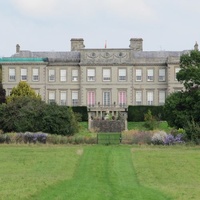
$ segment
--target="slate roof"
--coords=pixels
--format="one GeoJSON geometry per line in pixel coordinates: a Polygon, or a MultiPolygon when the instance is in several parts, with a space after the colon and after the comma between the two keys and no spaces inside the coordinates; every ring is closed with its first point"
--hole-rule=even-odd
{"type": "Polygon", "coordinates": [[[12,57],[17,58],[47,58],[49,62],[80,62],[80,53],[75,51],[71,52],[38,52],[24,51],[20,51],[20,52],[13,55],[12,57]]]}

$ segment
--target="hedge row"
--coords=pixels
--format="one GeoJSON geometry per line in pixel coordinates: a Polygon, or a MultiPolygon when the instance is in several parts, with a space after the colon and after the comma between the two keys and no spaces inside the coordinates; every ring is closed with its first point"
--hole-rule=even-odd
{"type": "MultiPolygon", "coordinates": [[[[145,114],[150,110],[153,116],[160,120],[165,120],[165,118],[163,106],[129,106],[128,109],[128,121],[136,121],[134,122],[144,121],[144,114],[145,114]]],[[[81,117],[81,121],[87,121],[88,119],[87,107],[85,106],[75,106],[77,107],[72,107],[72,110],[76,113],[80,114],[81,117]]]]}
{"type": "Polygon", "coordinates": [[[150,110],[152,115],[154,116],[159,120],[165,120],[164,109],[164,107],[162,106],[129,106],[128,109],[128,121],[133,121],[137,122],[144,121],[144,114],[145,114],[150,110]]]}

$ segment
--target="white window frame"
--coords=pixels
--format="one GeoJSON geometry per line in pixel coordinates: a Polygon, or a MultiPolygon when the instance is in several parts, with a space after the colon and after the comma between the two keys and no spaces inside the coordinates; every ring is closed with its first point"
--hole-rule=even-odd
{"type": "Polygon", "coordinates": [[[135,73],[136,71],[136,81],[142,81],[142,69],[136,69],[135,73]]]}
{"type": "Polygon", "coordinates": [[[14,68],[9,68],[9,81],[15,81],[16,79],[16,69],[14,68]]]}
{"type": "Polygon", "coordinates": [[[158,93],[158,101],[159,105],[164,105],[165,104],[166,92],[165,90],[159,90],[158,93]]]}
{"type": "Polygon", "coordinates": [[[33,68],[32,71],[32,81],[39,81],[39,69],[37,68],[33,68]]]}
{"type": "Polygon", "coordinates": [[[56,101],[56,96],[55,91],[49,91],[48,94],[48,99],[49,105],[51,103],[55,103],[56,101]]]}
{"type": "Polygon", "coordinates": [[[159,69],[159,79],[157,80],[162,81],[166,81],[166,70],[164,69],[159,69]]]}
{"type": "Polygon", "coordinates": [[[21,68],[21,81],[27,81],[27,69],[25,68],[21,68]]]}
{"type": "Polygon", "coordinates": [[[103,91],[103,105],[106,106],[110,106],[111,104],[111,91],[103,91]]]}
{"type": "Polygon", "coordinates": [[[111,69],[103,69],[103,81],[111,81],[111,69]]]}
{"type": "Polygon", "coordinates": [[[119,76],[118,80],[121,81],[126,81],[127,77],[127,70],[123,68],[122,69],[118,69],[119,76]]]}
{"type": "Polygon", "coordinates": [[[78,69],[72,69],[72,81],[78,81],[78,69]]]}
{"type": "Polygon", "coordinates": [[[147,105],[153,105],[154,103],[154,92],[152,91],[147,91],[147,105]]]}
{"type": "Polygon", "coordinates": [[[60,105],[67,105],[67,92],[65,91],[60,91],[60,105]]]}
{"type": "Polygon", "coordinates": [[[147,81],[153,81],[154,79],[154,69],[147,69],[147,81]]]}
{"type": "Polygon", "coordinates": [[[95,81],[95,69],[87,69],[87,81],[95,81]]]}
{"type": "Polygon", "coordinates": [[[56,78],[55,80],[55,69],[49,69],[49,82],[55,82],[56,78]]]}
{"type": "Polygon", "coordinates": [[[65,69],[60,69],[60,81],[62,82],[66,82],[67,80],[67,70],[65,69]]]}
{"type": "Polygon", "coordinates": [[[90,107],[94,107],[95,103],[95,91],[91,91],[93,90],[87,92],[87,105],[90,107]]]}
{"type": "Polygon", "coordinates": [[[118,92],[119,104],[120,107],[125,107],[127,104],[127,92],[123,90],[122,90],[118,92]]]}
{"type": "Polygon", "coordinates": [[[78,106],[79,104],[79,100],[78,95],[79,97],[79,92],[77,91],[72,91],[72,106],[78,106]]]}
{"type": "Polygon", "coordinates": [[[141,90],[137,90],[135,93],[135,97],[136,105],[142,105],[142,91],[141,90]]]}

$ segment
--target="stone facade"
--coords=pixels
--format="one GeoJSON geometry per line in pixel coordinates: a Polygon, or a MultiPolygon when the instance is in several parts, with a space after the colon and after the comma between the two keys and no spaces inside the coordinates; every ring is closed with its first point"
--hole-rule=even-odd
{"type": "Polygon", "coordinates": [[[106,48],[100,49],[86,49],[82,38],[75,38],[71,40],[71,51],[61,52],[41,52],[23,51],[18,44],[16,47],[16,53],[12,56],[8,58],[4,58],[0,59],[0,63],[2,66],[2,82],[8,96],[11,90],[15,86],[22,80],[27,81],[34,90],[41,95],[43,100],[47,102],[55,101],[59,104],[73,106],[87,106],[92,116],[104,116],[107,110],[114,115],[118,115],[118,112],[123,112],[127,110],[128,105],[163,105],[167,95],[175,91],[183,89],[183,85],[176,80],[176,74],[179,69],[179,62],[180,56],[189,51],[143,51],[143,40],[140,38],[130,38],[130,48],[124,49],[110,49],[106,48]]]}

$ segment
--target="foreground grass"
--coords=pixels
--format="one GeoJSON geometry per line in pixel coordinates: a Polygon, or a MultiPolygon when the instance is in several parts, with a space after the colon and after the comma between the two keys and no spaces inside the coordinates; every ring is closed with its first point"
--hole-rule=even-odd
{"type": "Polygon", "coordinates": [[[152,148],[132,149],[132,158],[136,171],[137,176],[140,183],[145,186],[156,188],[164,192],[169,194],[176,200],[187,200],[191,199],[196,200],[200,199],[200,187],[199,189],[200,181],[200,168],[199,170],[200,162],[200,147],[189,147],[179,146],[177,147],[172,147],[152,148]]]}
{"type": "Polygon", "coordinates": [[[70,180],[63,181],[50,187],[45,189],[35,196],[34,199],[59,199],[82,200],[103,200],[101,199],[111,200],[115,199],[124,200],[133,199],[142,200],[146,199],[151,200],[159,200],[170,199],[166,195],[159,191],[151,188],[145,187],[138,182],[138,181],[132,161],[130,148],[125,147],[109,146],[97,146],[93,147],[84,147],[84,153],[79,166],[76,171],[74,178],[70,180]]]}
{"type": "Polygon", "coordinates": [[[80,152],[80,147],[76,146],[65,147],[59,146],[39,146],[5,145],[1,145],[0,148],[0,188],[0,200],[6,200],[31,199],[31,195],[49,186],[58,182],[72,178],[77,164],[80,157],[80,155],[76,152],[80,152]]]}
{"type": "Polygon", "coordinates": [[[200,147],[187,147],[183,146],[173,147],[132,146],[119,145],[115,146],[103,146],[99,145],[87,146],[50,146],[2,145],[0,148],[1,153],[0,160],[0,199],[5,200],[13,199],[15,200],[36,199],[41,200],[45,199],[94,200],[128,200],[132,199],[141,200],[160,200],[164,199],[181,200],[187,200],[189,199],[198,200],[200,195],[200,191],[199,187],[200,183],[200,172],[199,168],[200,162],[200,147]]]}

